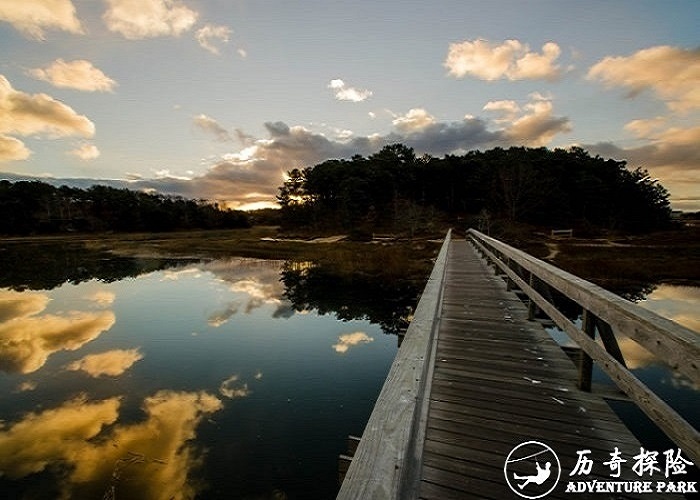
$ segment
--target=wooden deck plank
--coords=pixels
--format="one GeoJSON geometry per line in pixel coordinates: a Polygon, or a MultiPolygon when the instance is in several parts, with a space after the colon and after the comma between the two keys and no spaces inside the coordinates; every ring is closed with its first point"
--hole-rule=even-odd
{"type": "MultiPolygon", "coordinates": [[[[508,452],[524,441],[536,440],[557,448],[563,476],[575,467],[579,450],[590,449],[594,456],[607,458],[617,445],[625,457],[639,452],[639,444],[606,403],[596,395],[579,391],[576,386],[577,368],[541,325],[527,320],[527,308],[513,292],[508,292],[502,279],[491,272],[466,242],[452,241],[448,252],[434,366],[418,497],[423,498],[510,498],[514,496],[505,481],[503,468],[508,452]]],[[[566,480],[561,482],[546,498],[566,498],[564,491],[566,480]]],[[[599,467],[584,479],[609,479],[609,473],[599,467]]]]}

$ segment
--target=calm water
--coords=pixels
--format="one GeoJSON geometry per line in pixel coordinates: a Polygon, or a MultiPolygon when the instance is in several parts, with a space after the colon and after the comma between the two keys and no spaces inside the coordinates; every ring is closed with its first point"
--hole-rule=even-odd
{"type": "Polygon", "coordinates": [[[0,472],[0,495],[4,498],[179,498],[199,495],[203,498],[333,498],[337,487],[337,455],[345,451],[348,434],[361,434],[397,348],[397,338],[367,319],[339,321],[334,314],[323,315],[285,299],[285,290],[309,297],[314,291],[301,291],[301,278],[309,275],[307,265],[272,261],[233,259],[181,266],[109,282],[92,279],[48,289],[21,290],[0,289],[0,472]]]}
{"type": "MultiPolygon", "coordinates": [[[[299,499],[333,498],[337,490],[337,455],[345,451],[347,434],[361,434],[396,351],[397,337],[386,333],[400,331],[422,285],[355,279],[348,281],[310,264],[240,259],[185,263],[100,257],[79,260],[68,250],[53,267],[31,259],[16,259],[0,277],[0,494],[4,498],[202,498],[299,499]]],[[[631,345],[622,345],[636,372],[699,427],[698,391],[631,345]]],[[[700,289],[660,286],[641,303],[696,330],[700,321],[700,289]]],[[[652,447],[663,445],[643,418],[622,403],[616,407],[652,447]]]]}

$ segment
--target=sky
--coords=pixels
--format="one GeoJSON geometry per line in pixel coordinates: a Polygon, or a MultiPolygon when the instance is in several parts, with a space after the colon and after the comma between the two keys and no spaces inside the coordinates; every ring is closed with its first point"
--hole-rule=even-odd
{"type": "Polygon", "coordinates": [[[506,0],[472,1],[356,0],[352,2],[297,0],[0,0],[0,179],[43,177],[81,186],[97,182],[221,202],[232,208],[246,209],[273,206],[285,172],[329,159],[371,155],[385,145],[399,142],[434,156],[510,146],[565,148],[579,145],[594,155],[626,161],[631,168],[644,167],[669,190],[673,209],[700,210],[700,5],[696,0],[506,0]]]}

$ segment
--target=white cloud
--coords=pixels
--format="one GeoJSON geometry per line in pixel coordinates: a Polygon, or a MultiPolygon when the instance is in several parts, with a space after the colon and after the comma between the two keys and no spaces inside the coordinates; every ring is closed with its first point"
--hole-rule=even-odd
{"type": "Polygon", "coordinates": [[[217,55],[219,54],[219,47],[215,44],[220,43],[228,43],[232,31],[229,27],[223,26],[217,26],[208,24],[196,31],[195,37],[201,47],[210,52],[217,55]]]}
{"type": "Polygon", "coordinates": [[[193,122],[196,127],[208,134],[213,135],[218,140],[223,142],[232,140],[231,136],[227,130],[214,119],[204,114],[201,114],[193,118],[193,122]]]}
{"type": "Polygon", "coordinates": [[[0,162],[9,161],[14,161],[27,159],[31,153],[24,143],[18,139],[0,134],[0,162]]]}
{"type": "Polygon", "coordinates": [[[470,76],[489,81],[505,78],[512,80],[537,79],[556,80],[561,74],[561,70],[555,63],[561,52],[559,46],[553,42],[548,42],[543,45],[541,53],[531,52],[529,46],[517,40],[507,40],[500,45],[496,45],[482,39],[450,44],[447,57],[444,64],[448,68],[450,76],[461,77],[470,76]]]}
{"type": "Polygon", "coordinates": [[[624,129],[639,138],[649,138],[653,136],[653,134],[659,131],[667,125],[668,117],[659,116],[649,119],[639,119],[633,120],[624,125],[624,129]]]}
{"type": "Polygon", "coordinates": [[[94,125],[87,117],[77,114],[72,108],[45,94],[29,94],[13,89],[10,83],[4,76],[0,75],[0,134],[13,134],[25,136],[44,133],[55,137],[78,135],[91,138],[94,134],[94,125]]]}
{"type": "Polygon", "coordinates": [[[606,57],[591,67],[587,75],[588,79],[601,81],[609,86],[623,87],[629,89],[629,96],[633,97],[646,90],[651,90],[656,96],[664,101],[670,110],[683,112],[700,108],[700,49],[689,50],[670,46],[657,46],[641,50],[627,57],[606,57]]]}
{"type": "Polygon", "coordinates": [[[0,20],[8,22],[27,36],[39,40],[45,40],[45,29],[57,29],[80,35],[84,32],[80,22],[76,16],[76,10],[71,0],[1,0],[0,5],[0,20]]]}
{"type": "Polygon", "coordinates": [[[177,0],[107,0],[108,8],[104,15],[103,19],[110,30],[121,34],[128,39],[138,39],[162,36],[178,36],[190,30],[197,21],[198,13],[192,10],[177,0]]]}
{"type": "Polygon", "coordinates": [[[553,106],[551,98],[533,92],[530,96],[530,101],[521,108],[515,101],[491,101],[484,106],[483,110],[497,112],[500,116],[494,121],[504,126],[503,132],[503,140],[508,144],[514,144],[538,147],[548,144],[557,134],[571,130],[571,125],[569,119],[565,117],[557,117],[553,115],[553,106]]]}
{"type": "Polygon", "coordinates": [[[22,141],[13,136],[30,136],[40,134],[44,134],[51,138],[73,136],[93,137],[95,129],[94,125],[87,117],[77,114],[73,109],[45,94],[28,94],[14,89],[4,76],[0,74],[0,161],[22,160],[28,158],[31,153],[22,141]]]}
{"type": "Polygon", "coordinates": [[[67,62],[62,59],[58,59],[45,68],[37,68],[29,71],[30,75],[40,80],[46,81],[59,88],[69,88],[84,91],[92,92],[96,91],[107,92],[111,92],[116,87],[117,83],[106,75],[89,61],[85,60],[76,60],[67,62]]]}
{"type": "Polygon", "coordinates": [[[399,116],[394,119],[392,123],[399,131],[408,133],[426,128],[436,122],[435,117],[431,115],[423,108],[412,108],[404,115],[399,116]]]}
{"type": "Polygon", "coordinates": [[[519,105],[514,100],[499,100],[497,101],[489,101],[482,109],[486,111],[492,111],[502,116],[494,120],[497,122],[506,122],[515,120],[518,114],[521,110],[519,105]]]}
{"type": "Polygon", "coordinates": [[[94,160],[99,157],[101,153],[95,145],[86,143],[81,145],[75,149],[69,151],[69,155],[70,154],[84,161],[94,160]]]}
{"type": "Polygon", "coordinates": [[[328,84],[328,88],[333,89],[336,100],[356,102],[361,102],[369,98],[373,94],[370,90],[354,88],[346,85],[344,81],[340,79],[334,79],[328,84]]]}

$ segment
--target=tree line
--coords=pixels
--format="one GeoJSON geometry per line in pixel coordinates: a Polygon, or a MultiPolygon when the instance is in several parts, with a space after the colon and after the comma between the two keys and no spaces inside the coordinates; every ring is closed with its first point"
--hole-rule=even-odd
{"type": "Polygon", "coordinates": [[[41,181],[24,181],[12,182],[3,179],[0,183],[0,234],[20,235],[71,232],[100,232],[104,231],[127,232],[143,231],[154,232],[188,229],[217,229],[247,227],[250,223],[244,212],[222,208],[217,204],[202,200],[194,200],[97,185],[84,189],[65,186],[56,187],[41,181]]]}
{"type": "Polygon", "coordinates": [[[592,156],[581,148],[559,149],[515,147],[476,151],[438,158],[427,155],[417,157],[413,149],[401,144],[393,144],[368,157],[357,155],[349,159],[328,160],[311,167],[290,170],[277,195],[284,223],[290,226],[334,227],[348,229],[367,227],[415,231],[442,217],[455,218],[469,215],[484,219],[491,218],[548,227],[585,227],[641,232],[665,228],[670,222],[671,214],[668,191],[644,169],[628,169],[626,162],[592,156]]]}

